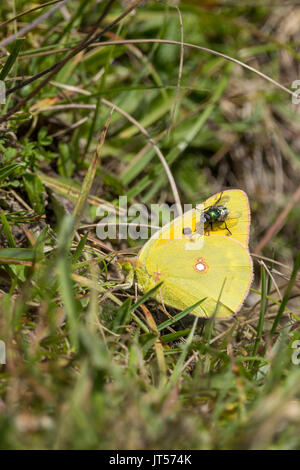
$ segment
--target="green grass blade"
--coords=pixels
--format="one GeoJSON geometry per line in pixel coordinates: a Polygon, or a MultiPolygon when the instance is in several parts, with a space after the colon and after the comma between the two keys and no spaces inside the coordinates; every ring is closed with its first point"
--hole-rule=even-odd
{"type": "Polygon", "coordinates": [[[160,282],[155,286],[144,294],[136,303],[132,305],[131,309],[131,313],[132,312],[152,296],[159,288],[162,284],[164,282],[160,282]]]}
{"type": "Polygon", "coordinates": [[[122,305],[118,310],[114,320],[113,323],[113,331],[118,333],[119,331],[119,327],[125,325],[129,322],[132,304],[132,299],[129,297],[122,305]]]}
{"type": "Polygon", "coordinates": [[[0,219],[3,226],[4,232],[6,236],[8,243],[11,248],[15,248],[16,247],[12,232],[11,231],[10,226],[7,220],[5,213],[1,213],[0,215],[0,219]]]}
{"type": "Polygon", "coordinates": [[[256,356],[258,351],[259,346],[261,337],[263,333],[264,324],[264,320],[267,306],[267,293],[266,272],[264,266],[261,266],[261,303],[260,312],[257,330],[257,334],[253,350],[253,356],[256,356]]]}
{"type": "Polygon", "coordinates": [[[78,314],[71,276],[71,264],[69,258],[70,247],[73,236],[74,222],[72,217],[68,216],[63,219],[59,235],[58,242],[57,272],[59,281],[59,287],[69,326],[70,333],[71,345],[74,350],[78,350],[78,314]]]}
{"type": "Polygon", "coordinates": [[[0,73],[0,80],[5,80],[10,71],[17,59],[23,42],[24,42],[24,38],[20,38],[16,40],[12,50],[5,63],[0,73]]]}
{"type": "Polygon", "coordinates": [[[184,344],[182,352],[176,364],[172,374],[169,379],[168,383],[167,384],[167,390],[170,390],[178,381],[181,375],[183,366],[185,361],[195,333],[196,328],[199,318],[196,317],[194,321],[193,326],[187,339],[186,343],[184,344]]]}
{"type": "Polygon", "coordinates": [[[73,254],[72,259],[72,264],[78,263],[77,262],[78,260],[82,254],[84,248],[88,235],[88,233],[86,233],[80,240],[73,254]]]}
{"type": "Polygon", "coordinates": [[[35,250],[23,248],[5,248],[0,250],[0,262],[3,263],[13,263],[14,261],[18,262],[19,261],[33,261],[35,256],[34,251],[35,250]]]}
{"type": "Polygon", "coordinates": [[[204,298],[202,299],[191,306],[187,308],[181,312],[175,315],[174,317],[163,322],[159,325],[158,326],[158,330],[160,331],[169,326],[177,322],[182,319],[187,315],[191,313],[194,309],[195,308],[203,302],[207,298],[204,298]]]}

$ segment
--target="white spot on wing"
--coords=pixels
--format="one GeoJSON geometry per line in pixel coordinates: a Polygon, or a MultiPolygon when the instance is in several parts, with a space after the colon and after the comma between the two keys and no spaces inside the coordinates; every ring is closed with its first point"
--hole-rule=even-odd
{"type": "Polygon", "coordinates": [[[209,267],[204,258],[200,258],[196,259],[194,264],[193,266],[195,271],[199,273],[203,273],[207,272],[209,267]]]}
{"type": "Polygon", "coordinates": [[[205,270],[205,266],[201,263],[197,263],[195,267],[197,269],[195,270],[201,271],[205,270]]]}

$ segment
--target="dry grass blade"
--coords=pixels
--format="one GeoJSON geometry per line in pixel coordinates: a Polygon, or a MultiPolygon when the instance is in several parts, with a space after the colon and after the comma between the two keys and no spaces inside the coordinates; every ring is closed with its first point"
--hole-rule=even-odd
{"type": "MultiPolygon", "coordinates": [[[[54,191],[64,196],[73,200],[77,200],[80,193],[80,189],[75,186],[70,185],[64,182],[65,181],[60,181],[56,178],[48,176],[41,172],[37,172],[44,185],[50,188],[54,191]]],[[[88,202],[92,205],[97,207],[101,206],[104,209],[111,213],[124,214],[124,209],[116,207],[111,204],[103,199],[98,197],[94,195],[88,195],[88,202]]]]}
{"type": "MultiPolygon", "coordinates": [[[[277,87],[283,90],[290,95],[297,98],[296,93],[290,90],[286,87],[270,77],[251,66],[235,58],[212,49],[201,46],[194,44],[176,41],[172,40],[160,39],[128,39],[130,40],[108,41],[101,43],[101,46],[107,46],[119,44],[131,44],[154,43],[168,44],[172,45],[188,47],[188,48],[195,49],[212,54],[216,56],[221,57],[229,61],[241,66],[246,69],[256,74],[262,78],[268,81],[277,87]]],[[[94,46],[99,48],[99,43],[95,43],[94,46]]]]}
{"type": "Polygon", "coordinates": [[[144,136],[148,139],[150,143],[153,147],[157,154],[164,168],[168,178],[173,194],[175,203],[177,207],[178,215],[182,215],[182,207],[179,194],[174,178],[166,161],[166,160],[161,151],[155,142],[151,137],[147,131],[140,123],[124,110],[107,100],[102,97],[101,102],[107,106],[114,108],[136,126],[144,136]]]}
{"type": "Polygon", "coordinates": [[[163,347],[161,342],[159,338],[160,334],[157,328],[156,322],[155,321],[152,315],[147,307],[143,304],[142,303],[141,308],[146,318],[146,320],[150,329],[158,335],[157,341],[156,341],[154,346],[155,348],[157,359],[159,369],[162,381],[166,378],[166,365],[164,355],[163,347]]]}

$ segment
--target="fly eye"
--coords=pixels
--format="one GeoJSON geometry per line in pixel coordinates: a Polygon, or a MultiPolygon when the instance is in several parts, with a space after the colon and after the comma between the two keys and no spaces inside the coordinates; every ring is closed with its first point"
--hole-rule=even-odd
{"type": "Polygon", "coordinates": [[[192,233],[192,229],[188,227],[184,227],[186,228],[183,228],[183,234],[186,235],[191,235],[192,233]]]}

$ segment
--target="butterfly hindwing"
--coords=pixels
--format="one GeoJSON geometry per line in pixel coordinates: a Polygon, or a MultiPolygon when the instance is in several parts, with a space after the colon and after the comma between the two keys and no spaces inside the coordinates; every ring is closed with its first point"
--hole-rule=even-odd
{"type": "MultiPolygon", "coordinates": [[[[202,250],[186,250],[186,244],[193,241],[187,241],[183,238],[171,240],[150,250],[138,272],[138,282],[143,290],[145,283],[145,273],[147,273],[147,281],[153,281],[153,287],[157,282],[164,281],[156,296],[157,300],[179,309],[185,309],[202,299],[207,298],[192,313],[198,316],[208,317],[213,314],[217,306],[219,296],[221,296],[217,311],[217,316],[222,318],[230,316],[239,310],[249,290],[252,278],[252,263],[248,252],[242,244],[224,235],[212,235],[205,238],[202,250]],[[224,286],[222,291],[223,282],[224,286]]],[[[150,282],[146,290],[152,287],[150,282]]]]}

